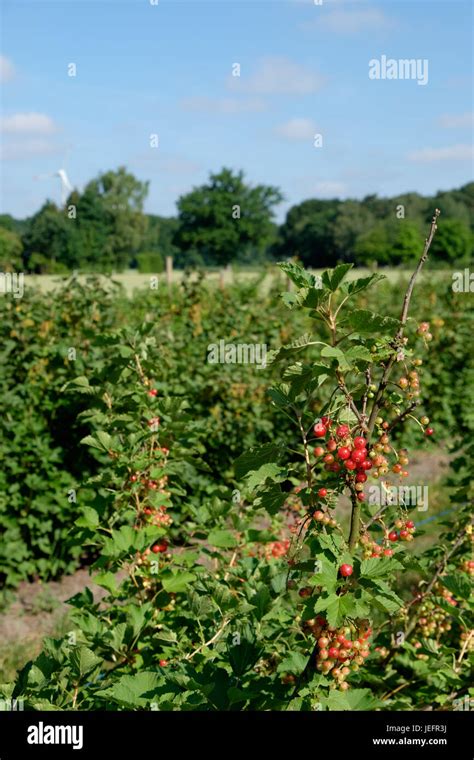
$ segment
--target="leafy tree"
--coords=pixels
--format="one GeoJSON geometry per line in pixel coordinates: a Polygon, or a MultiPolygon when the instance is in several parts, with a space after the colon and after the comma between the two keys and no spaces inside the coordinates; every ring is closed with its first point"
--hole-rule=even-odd
{"type": "Polygon", "coordinates": [[[393,237],[393,243],[390,254],[393,264],[411,262],[419,255],[423,247],[423,237],[415,223],[408,220],[398,220],[392,225],[396,228],[393,237]]]}
{"type": "Polygon", "coordinates": [[[57,261],[70,268],[76,266],[74,255],[74,248],[72,244],[72,235],[74,231],[71,220],[50,201],[46,201],[39,211],[30,219],[28,227],[23,237],[25,265],[30,269],[38,269],[42,271],[53,271],[57,261]],[[36,253],[36,263],[41,260],[42,264],[39,268],[32,258],[36,253]]]}
{"type": "Polygon", "coordinates": [[[23,247],[21,239],[16,233],[0,226],[0,270],[5,271],[16,270],[22,266],[22,261],[21,256],[23,247]]]}
{"type": "Polygon", "coordinates": [[[380,265],[386,265],[390,263],[390,243],[388,233],[388,225],[384,222],[377,222],[371,229],[359,236],[355,244],[354,249],[355,258],[358,265],[364,266],[376,263],[380,265]]]}
{"type": "Polygon", "coordinates": [[[79,229],[78,243],[90,245],[86,248],[87,262],[95,269],[112,268],[120,270],[128,266],[133,255],[140,249],[146,234],[147,226],[147,219],[143,212],[143,204],[148,192],[149,183],[140,181],[126,171],[125,167],[121,167],[116,171],[109,171],[100,175],[86,186],[83,194],[78,198],[77,211],[77,225],[79,229]]]}
{"type": "Polygon", "coordinates": [[[371,227],[374,223],[374,219],[373,212],[369,210],[366,206],[357,201],[351,200],[342,202],[334,223],[334,243],[338,252],[338,259],[346,261],[354,261],[354,249],[357,238],[364,233],[366,229],[371,227]]]}
{"type": "Polygon", "coordinates": [[[217,174],[211,174],[209,183],[197,188],[180,198],[178,202],[178,210],[179,228],[175,237],[175,243],[183,250],[197,251],[208,264],[214,263],[224,265],[251,248],[262,251],[272,242],[274,227],[272,223],[273,207],[283,199],[281,192],[275,187],[260,185],[253,187],[245,183],[243,172],[233,173],[231,169],[224,168],[217,174]]]}
{"type": "Polygon", "coordinates": [[[341,204],[339,200],[308,200],[291,208],[288,213],[285,221],[280,230],[279,242],[275,250],[276,254],[281,258],[288,258],[296,256],[307,266],[318,267],[334,264],[337,259],[338,251],[334,241],[335,220],[341,204]]]}
{"type": "Polygon", "coordinates": [[[434,258],[445,261],[449,263],[458,263],[467,259],[473,253],[473,235],[466,224],[457,219],[446,219],[440,221],[438,233],[433,244],[432,253],[434,258]]]}

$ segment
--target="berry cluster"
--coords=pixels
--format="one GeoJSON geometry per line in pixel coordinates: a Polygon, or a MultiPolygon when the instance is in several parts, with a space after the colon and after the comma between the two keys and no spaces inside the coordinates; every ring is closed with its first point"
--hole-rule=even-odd
{"type": "MultiPolygon", "coordinates": [[[[373,464],[368,452],[366,439],[360,435],[352,438],[349,426],[344,424],[335,426],[327,417],[323,417],[314,427],[315,438],[324,438],[329,434],[329,438],[326,442],[326,447],[319,445],[314,448],[315,457],[322,457],[326,471],[346,475],[353,475],[351,479],[355,485],[359,501],[364,499],[363,490],[367,477],[366,472],[372,468],[373,464]]],[[[319,490],[318,494],[322,499],[328,494],[325,488],[319,490]]]]}
{"type": "Polygon", "coordinates": [[[423,338],[426,342],[430,342],[433,338],[432,334],[429,332],[430,328],[430,324],[427,322],[421,322],[418,327],[417,329],[417,333],[418,335],[423,337],[423,338]]]}
{"type": "Polygon", "coordinates": [[[372,630],[365,621],[360,623],[357,628],[355,624],[338,628],[328,625],[326,619],[319,617],[306,622],[305,627],[317,640],[316,669],[326,675],[330,674],[335,680],[331,687],[346,690],[350,687],[345,678],[353,671],[357,671],[370,653],[370,644],[368,640],[372,630]]]}
{"type": "Polygon", "coordinates": [[[390,439],[387,431],[389,424],[380,417],[376,419],[376,424],[382,429],[378,439],[374,445],[369,455],[372,459],[374,466],[374,470],[372,474],[375,478],[381,477],[387,474],[390,468],[393,473],[402,477],[408,477],[408,472],[405,468],[409,462],[407,450],[403,448],[398,451],[393,450],[397,459],[391,468],[386,455],[392,453],[392,448],[390,444],[390,439]]]}
{"type": "Polygon", "coordinates": [[[474,628],[473,630],[462,632],[460,635],[460,646],[461,648],[465,646],[467,651],[474,651],[474,628]]]}
{"type": "Polygon", "coordinates": [[[360,542],[363,546],[363,555],[364,559],[375,558],[384,556],[389,557],[393,555],[393,551],[388,544],[384,548],[379,544],[367,533],[363,533],[360,537],[360,542]]]}
{"type": "Polygon", "coordinates": [[[474,560],[464,560],[460,568],[463,571],[468,573],[469,575],[474,576],[474,560]]]}
{"type": "MultiPolygon", "coordinates": [[[[426,638],[429,637],[439,639],[442,634],[451,630],[451,619],[448,613],[432,600],[429,599],[422,601],[418,609],[418,617],[415,632],[426,638]]],[[[434,587],[435,592],[443,597],[451,606],[456,606],[457,602],[449,591],[438,584],[434,587]]],[[[416,641],[414,647],[419,648],[416,641]]]]}
{"type": "Polygon", "coordinates": [[[286,555],[290,547],[290,539],[286,539],[279,541],[271,542],[265,545],[265,556],[268,560],[271,557],[278,558],[286,555]]]}
{"type": "Polygon", "coordinates": [[[415,524],[412,520],[407,520],[397,519],[394,523],[394,527],[389,531],[387,533],[386,538],[391,542],[395,542],[401,540],[409,542],[413,540],[413,535],[416,529],[415,524]]]}

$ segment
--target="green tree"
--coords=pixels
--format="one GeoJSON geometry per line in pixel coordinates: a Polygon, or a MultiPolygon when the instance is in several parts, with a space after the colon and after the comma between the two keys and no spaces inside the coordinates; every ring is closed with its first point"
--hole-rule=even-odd
{"type": "Polygon", "coordinates": [[[390,254],[393,264],[413,262],[415,258],[420,256],[423,248],[423,236],[419,230],[418,225],[411,221],[406,220],[398,220],[389,226],[389,230],[394,232],[392,239],[393,243],[390,249],[390,254]]]}
{"type": "Polygon", "coordinates": [[[73,221],[69,220],[64,211],[60,211],[52,201],[47,201],[29,221],[28,227],[23,237],[24,257],[27,268],[31,270],[50,271],[55,271],[57,264],[70,268],[77,266],[74,257],[74,247],[72,243],[72,237],[74,233],[73,221]]]}
{"type": "Polygon", "coordinates": [[[441,217],[438,232],[432,247],[432,254],[435,259],[449,263],[459,263],[468,259],[473,254],[473,247],[474,237],[467,225],[458,219],[443,219],[441,217]]]}
{"type": "Polygon", "coordinates": [[[251,248],[261,252],[272,243],[274,228],[272,221],[274,206],[282,201],[283,197],[278,188],[269,186],[260,185],[253,187],[245,183],[243,172],[234,173],[229,169],[224,168],[217,174],[211,174],[208,184],[198,187],[178,200],[178,210],[179,228],[175,237],[175,242],[184,253],[189,249],[201,255],[205,263],[224,265],[251,248]]]}
{"type": "Polygon", "coordinates": [[[4,272],[7,271],[18,270],[22,265],[22,260],[21,256],[23,248],[21,238],[13,232],[0,226],[0,270],[4,272]]]}
{"type": "Polygon", "coordinates": [[[338,250],[334,240],[335,221],[341,204],[339,200],[321,200],[311,199],[292,207],[287,214],[286,220],[280,229],[279,242],[275,249],[276,255],[282,258],[298,257],[305,265],[313,267],[321,267],[334,264],[337,260],[338,250]]]}
{"type": "Polygon", "coordinates": [[[354,261],[354,249],[357,238],[361,235],[374,224],[374,217],[372,212],[365,206],[358,201],[350,200],[341,203],[340,207],[334,222],[334,230],[333,232],[334,244],[337,250],[338,258],[342,261],[354,261]]]}
{"type": "Polygon", "coordinates": [[[354,246],[354,253],[357,264],[362,266],[366,266],[375,263],[382,265],[387,265],[390,261],[390,249],[388,235],[388,231],[386,222],[379,222],[360,236],[354,246]]]}
{"type": "MultiPolygon", "coordinates": [[[[126,268],[142,246],[146,234],[148,222],[143,210],[143,204],[148,192],[149,183],[140,181],[122,167],[115,171],[111,171],[101,174],[87,185],[82,195],[77,198],[76,218],[78,233],[77,243],[84,251],[85,261],[81,260],[81,264],[87,263],[88,267],[99,270],[109,268],[120,270],[126,268]]],[[[71,203],[70,197],[67,206],[71,203]]]]}

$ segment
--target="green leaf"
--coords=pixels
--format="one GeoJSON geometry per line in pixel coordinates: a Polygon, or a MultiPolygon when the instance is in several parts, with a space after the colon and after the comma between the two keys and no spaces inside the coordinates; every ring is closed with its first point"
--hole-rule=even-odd
{"type": "Polygon", "coordinates": [[[99,524],[99,516],[96,510],[91,507],[85,506],[82,511],[84,513],[75,522],[76,525],[80,527],[84,527],[92,529],[96,528],[99,524]]]}
{"type": "Polygon", "coordinates": [[[97,431],[96,434],[97,438],[102,445],[103,449],[108,451],[111,447],[112,443],[112,438],[109,434],[104,431],[97,431]]]}
{"type": "Polygon", "coordinates": [[[260,621],[268,611],[270,608],[272,603],[272,599],[269,591],[266,586],[262,586],[257,592],[249,601],[250,605],[256,609],[256,618],[260,621]]]}
{"type": "Polygon", "coordinates": [[[98,585],[104,588],[113,594],[117,593],[117,582],[116,578],[113,573],[109,572],[104,572],[98,574],[94,576],[94,582],[98,585]]]}
{"type": "Polygon", "coordinates": [[[338,711],[340,710],[365,711],[374,710],[380,706],[381,702],[373,696],[369,689],[351,689],[346,692],[341,692],[336,690],[330,691],[328,696],[321,699],[322,703],[330,710],[338,711]]]}
{"type": "Polygon", "coordinates": [[[263,465],[257,470],[250,474],[247,479],[247,486],[250,490],[254,490],[257,486],[262,485],[269,479],[273,481],[282,481],[286,479],[287,475],[287,471],[277,464],[273,463],[269,463],[263,465]]]}
{"type": "Polygon", "coordinates": [[[360,292],[364,290],[370,286],[386,278],[384,274],[374,273],[367,277],[361,278],[356,279],[346,283],[341,287],[341,291],[349,295],[353,295],[360,292]]]}
{"type": "Polygon", "coordinates": [[[165,590],[169,593],[180,593],[185,591],[188,584],[196,579],[196,575],[186,571],[173,573],[170,572],[164,573],[161,577],[162,584],[165,590]]]}
{"type": "Polygon", "coordinates": [[[70,662],[72,670],[81,678],[89,673],[102,662],[102,659],[95,654],[92,650],[84,646],[77,646],[72,651],[70,657],[70,662]]]}
{"type": "Polygon", "coordinates": [[[264,490],[259,490],[254,501],[254,508],[264,508],[271,516],[277,513],[285,503],[288,497],[287,493],[282,492],[281,487],[275,483],[270,485],[264,490]]]}
{"type": "Polygon", "coordinates": [[[292,262],[283,262],[278,264],[279,268],[287,275],[298,288],[311,287],[316,284],[316,277],[299,265],[292,262]]]}
{"type": "Polygon", "coordinates": [[[304,655],[298,651],[293,651],[279,663],[277,670],[278,673],[290,673],[296,675],[301,674],[305,667],[308,661],[309,655],[304,655]]]}
{"type": "Polygon", "coordinates": [[[463,599],[469,599],[472,593],[472,588],[473,584],[461,574],[457,575],[449,575],[442,578],[443,585],[456,597],[463,599]]]}
{"type": "Polygon", "coordinates": [[[316,558],[320,565],[321,569],[317,572],[309,579],[309,584],[317,586],[321,586],[331,594],[336,588],[338,573],[338,569],[336,565],[329,562],[329,561],[323,554],[320,558],[316,558]]]}
{"type": "Polygon", "coordinates": [[[348,326],[357,332],[371,334],[375,332],[393,332],[399,327],[400,323],[397,319],[375,313],[369,310],[357,309],[348,312],[344,320],[344,327],[348,326]]]}
{"type": "Polygon", "coordinates": [[[358,345],[350,348],[346,351],[345,355],[346,359],[352,363],[358,361],[364,361],[371,362],[373,358],[371,352],[364,346],[358,345]]]}
{"type": "Polygon", "coordinates": [[[403,569],[402,564],[392,557],[390,558],[371,558],[362,561],[360,565],[360,576],[370,578],[380,578],[384,576],[392,575],[396,570],[403,569]]]}
{"type": "Polygon", "coordinates": [[[227,530],[219,530],[217,529],[210,532],[208,536],[208,542],[213,546],[220,548],[231,548],[237,546],[238,542],[235,536],[231,531],[227,530]]]}
{"type": "Polygon", "coordinates": [[[321,278],[324,285],[333,292],[335,292],[349,271],[353,268],[353,264],[340,264],[331,270],[327,270],[321,274],[321,278]]]}
{"type": "Polygon", "coordinates": [[[264,464],[278,461],[281,457],[281,448],[273,443],[268,443],[252,448],[237,458],[234,464],[236,479],[243,479],[248,473],[256,470],[264,464]]]}
{"type": "Polygon", "coordinates": [[[163,681],[163,676],[154,672],[142,671],[134,675],[123,675],[112,687],[98,691],[96,694],[123,705],[131,708],[144,707],[149,707],[152,701],[153,693],[160,685],[163,681]]]}
{"type": "Polygon", "coordinates": [[[337,347],[325,346],[321,351],[321,356],[336,359],[341,370],[346,371],[350,370],[351,366],[347,360],[345,355],[343,351],[337,347]]]}
{"type": "Polygon", "coordinates": [[[292,357],[304,350],[310,346],[319,345],[326,346],[326,343],[312,340],[312,336],[309,334],[305,334],[289,345],[280,347],[277,351],[271,351],[267,353],[267,365],[292,357]]]}
{"type": "Polygon", "coordinates": [[[325,611],[327,620],[329,625],[339,627],[344,620],[346,616],[351,615],[354,607],[354,601],[352,597],[347,594],[343,595],[330,594],[330,595],[319,598],[314,607],[314,613],[325,611]]]}
{"type": "Polygon", "coordinates": [[[104,448],[102,444],[92,436],[89,435],[80,440],[80,444],[87,445],[102,451],[104,450],[104,448]]]}

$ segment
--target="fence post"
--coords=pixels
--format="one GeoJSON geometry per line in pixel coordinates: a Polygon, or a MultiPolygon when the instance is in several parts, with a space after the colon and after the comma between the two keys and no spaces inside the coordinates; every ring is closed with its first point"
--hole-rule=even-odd
{"type": "Polygon", "coordinates": [[[166,256],[166,278],[168,289],[169,290],[171,290],[172,281],[173,269],[173,258],[170,256],[166,256]]]}

